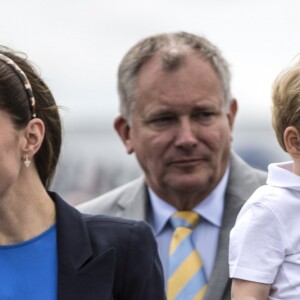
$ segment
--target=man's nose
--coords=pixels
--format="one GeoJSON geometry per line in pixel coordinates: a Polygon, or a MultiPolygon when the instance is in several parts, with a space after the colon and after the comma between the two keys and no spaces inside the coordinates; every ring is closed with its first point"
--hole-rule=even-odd
{"type": "Polygon", "coordinates": [[[184,119],[179,122],[177,131],[176,136],[175,144],[177,147],[188,148],[194,148],[197,144],[197,139],[195,129],[195,124],[192,124],[191,120],[187,119],[184,119]]]}

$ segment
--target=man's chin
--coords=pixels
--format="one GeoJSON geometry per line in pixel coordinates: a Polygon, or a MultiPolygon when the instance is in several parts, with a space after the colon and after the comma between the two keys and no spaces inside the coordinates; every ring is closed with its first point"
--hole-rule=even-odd
{"type": "Polygon", "coordinates": [[[170,185],[173,186],[173,189],[178,191],[179,192],[190,192],[200,190],[198,191],[204,190],[208,187],[209,183],[209,178],[206,176],[204,179],[203,176],[181,176],[178,178],[173,178],[173,179],[169,181],[170,185]]]}

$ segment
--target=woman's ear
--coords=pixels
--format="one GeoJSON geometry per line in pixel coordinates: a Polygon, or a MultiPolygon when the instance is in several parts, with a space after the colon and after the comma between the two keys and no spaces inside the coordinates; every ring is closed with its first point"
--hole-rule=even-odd
{"type": "Polygon", "coordinates": [[[42,120],[38,118],[34,118],[27,124],[24,130],[25,143],[23,149],[24,152],[31,158],[33,157],[35,153],[39,150],[43,141],[45,133],[45,126],[42,120]]]}
{"type": "Polygon", "coordinates": [[[299,158],[300,156],[300,134],[297,128],[293,126],[290,126],[286,128],[284,132],[284,141],[287,152],[293,157],[295,158],[299,158]]]}

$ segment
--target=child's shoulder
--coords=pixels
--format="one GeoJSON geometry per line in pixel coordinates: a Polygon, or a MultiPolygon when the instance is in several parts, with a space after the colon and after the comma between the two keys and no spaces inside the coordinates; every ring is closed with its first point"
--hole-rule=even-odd
{"type": "Polygon", "coordinates": [[[262,213],[265,211],[266,214],[271,214],[278,219],[282,219],[289,218],[291,214],[295,212],[300,210],[300,196],[298,191],[295,196],[295,191],[287,188],[267,185],[263,185],[256,190],[248,200],[241,210],[241,214],[243,214],[249,210],[258,212],[262,213]]]}

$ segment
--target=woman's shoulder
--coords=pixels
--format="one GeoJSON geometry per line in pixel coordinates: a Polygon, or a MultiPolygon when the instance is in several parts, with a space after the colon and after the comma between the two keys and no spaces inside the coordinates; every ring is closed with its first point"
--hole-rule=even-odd
{"type": "Polygon", "coordinates": [[[103,227],[110,226],[124,228],[124,227],[128,228],[133,227],[148,227],[147,223],[144,221],[140,221],[119,217],[99,214],[97,215],[93,215],[81,213],[82,216],[87,225],[93,227],[93,226],[98,227],[103,227]]]}
{"type": "Polygon", "coordinates": [[[111,216],[103,215],[92,215],[82,214],[84,222],[85,222],[89,233],[92,238],[96,240],[104,240],[109,241],[113,243],[118,244],[128,245],[128,243],[140,243],[147,244],[150,246],[156,244],[152,231],[149,225],[144,221],[140,221],[111,216]]]}
{"type": "Polygon", "coordinates": [[[55,201],[57,209],[57,220],[60,225],[60,228],[73,228],[74,232],[88,233],[89,238],[93,245],[105,246],[122,247],[129,245],[141,243],[146,244],[151,248],[155,248],[156,244],[154,236],[150,227],[145,221],[138,221],[114,216],[102,215],[91,215],[82,213],[67,203],[55,193],[51,193],[52,199],[55,201]]]}

